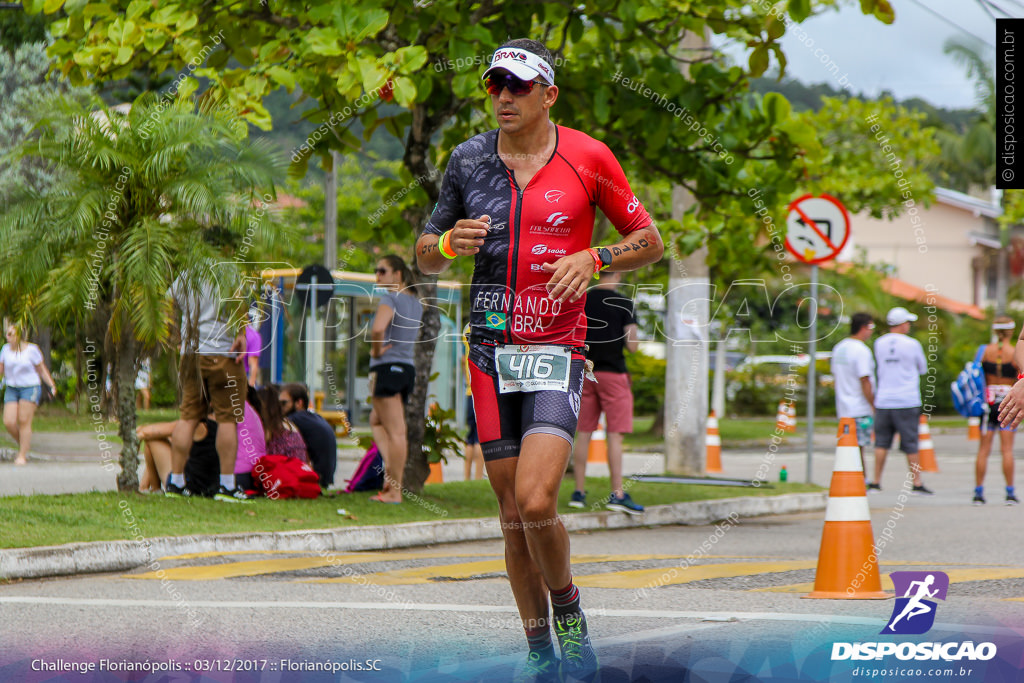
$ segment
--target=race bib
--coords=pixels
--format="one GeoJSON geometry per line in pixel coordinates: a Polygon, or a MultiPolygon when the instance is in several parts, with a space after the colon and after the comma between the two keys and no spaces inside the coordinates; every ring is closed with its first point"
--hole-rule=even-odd
{"type": "Polygon", "coordinates": [[[498,373],[500,393],[531,392],[550,390],[568,392],[571,358],[570,348],[551,345],[509,345],[495,347],[495,363],[498,373]]]}

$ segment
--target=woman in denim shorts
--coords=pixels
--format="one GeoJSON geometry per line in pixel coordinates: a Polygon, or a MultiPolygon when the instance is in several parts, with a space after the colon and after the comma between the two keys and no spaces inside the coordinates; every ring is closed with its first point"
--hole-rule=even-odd
{"type": "Polygon", "coordinates": [[[4,426],[20,448],[14,465],[26,465],[32,431],[32,420],[42,394],[41,380],[49,386],[51,393],[55,394],[55,384],[44,363],[39,347],[22,339],[20,329],[14,325],[9,325],[6,330],[6,342],[0,350],[0,376],[6,380],[3,417],[4,426]]]}

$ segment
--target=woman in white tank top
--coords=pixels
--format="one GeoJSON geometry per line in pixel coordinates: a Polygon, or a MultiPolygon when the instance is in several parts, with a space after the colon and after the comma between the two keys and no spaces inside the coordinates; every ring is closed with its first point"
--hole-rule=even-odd
{"type": "Polygon", "coordinates": [[[14,325],[9,325],[6,330],[6,342],[0,350],[0,377],[5,379],[3,422],[8,432],[19,446],[19,451],[14,465],[26,465],[32,431],[32,419],[41,398],[41,381],[45,383],[55,395],[55,384],[43,361],[39,347],[22,339],[20,329],[14,325]]]}

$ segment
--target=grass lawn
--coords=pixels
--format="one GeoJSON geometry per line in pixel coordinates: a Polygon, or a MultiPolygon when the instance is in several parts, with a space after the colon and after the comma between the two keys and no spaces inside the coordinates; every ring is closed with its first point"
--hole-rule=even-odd
{"type": "MultiPolygon", "coordinates": [[[[57,432],[94,431],[94,422],[92,413],[84,408],[79,414],[61,405],[51,403],[40,406],[33,420],[33,432],[57,432]]],[[[178,418],[178,408],[156,408],[149,410],[139,410],[137,414],[138,425],[143,425],[158,422],[173,421],[178,418]]],[[[109,423],[108,438],[116,439],[116,423],[109,423]]]]}
{"type": "MultiPolygon", "coordinates": [[[[132,539],[140,535],[150,537],[331,528],[345,526],[386,524],[443,519],[485,517],[497,518],[497,505],[487,480],[426,485],[421,502],[408,498],[403,505],[391,506],[369,501],[370,492],[323,497],[313,500],[258,500],[250,505],[224,503],[208,499],[172,499],[157,495],[124,495],[112,492],[4,497],[0,506],[0,548],[45,546],[76,542],[132,539]],[[338,508],[345,508],[351,516],[338,515],[338,508]],[[133,517],[138,529],[130,527],[133,517]]],[[[741,496],[759,496],[822,490],[816,486],[794,482],[751,488],[645,483],[635,482],[628,490],[643,506],[741,496]]],[[[586,478],[591,503],[597,503],[610,487],[608,478],[586,478]]],[[[567,506],[573,487],[570,477],[563,481],[559,495],[559,514],[573,514],[578,511],[567,506]]]]}

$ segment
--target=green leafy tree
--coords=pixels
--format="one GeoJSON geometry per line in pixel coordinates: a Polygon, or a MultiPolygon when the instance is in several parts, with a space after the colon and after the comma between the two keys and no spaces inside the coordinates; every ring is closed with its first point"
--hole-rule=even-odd
{"type": "MultiPolygon", "coordinates": [[[[57,94],[66,93],[75,98],[80,99],[90,96],[86,88],[69,88],[67,83],[57,79],[46,79],[51,67],[51,59],[46,55],[47,46],[45,42],[19,44],[11,53],[0,49],[0,71],[4,76],[0,83],[0,160],[0,204],[4,203],[14,189],[20,187],[42,188],[50,182],[52,174],[41,159],[25,159],[15,161],[9,157],[29,135],[35,123],[33,115],[43,101],[57,94]]],[[[0,18],[10,13],[0,12],[0,18]]]]}
{"type": "Polygon", "coordinates": [[[964,193],[976,186],[987,188],[995,183],[996,132],[996,91],[993,69],[990,61],[982,53],[986,46],[956,38],[949,38],[944,45],[944,52],[966,69],[968,78],[973,80],[976,93],[976,108],[974,118],[961,130],[943,130],[938,134],[943,153],[935,158],[934,168],[943,183],[964,193]]]}
{"type": "MultiPolygon", "coordinates": [[[[384,199],[411,185],[412,189],[377,222],[352,225],[344,239],[411,243],[438,196],[439,173],[451,149],[471,134],[490,127],[487,97],[479,85],[479,76],[493,49],[510,36],[528,36],[544,41],[556,53],[560,100],[554,113],[559,122],[583,130],[606,142],[619,155],[638,188],[657,180],[687,185],[699,202],[680,224],[662,221],[662,230],[681,254],[708,243],[712,262],[753,256],[759,251],[748,191],[758,187],[773,207],[797,188],[801,148],[813,146],[815,134],[792,116],[787,101],[779,95],[749,96],[748,79],[785,60],[779,43],[789,20],[801,21],[834,1],[791,0],[776,5],[735,0],[665,0],[659,3],[553,2],[469,3],[458,0],[384,6],[376,0],[313,4],[187,0],[171,5],[135,0],[98,4],[63,3],[45,2],[45,11],[67,13],[52,24],[61,71],[75,82],[117,80],[143,65],[157,72],[182,69],[201,56],[212,34],[223,30],[222,48],[192,71],[251,122],[266,129],[271,124],[263,100],[275,88],[298,89],[316,104],[305,116],[321,126],[293,156],[298,173],[312,154],[325,154],[328,149],[357,150],[381,127],[404,141],[403,171],[390,182],[376,185],[384,199]],[[681,57],[679,47],[685,36],[721,35],[748,45],[751,54],[745,67],[723,65],[708,50],[691,57],[681,57]]],[[[409,405],[410,455],[406,480],[416,490],[428,472],[420,450],[429,366],[440,319],[430,308],[417,350],[417,391],[409,405]]],[[[894,16],[888,0],[860,0],[862,10],[890,23],[894,16]]],[[[28,11],[44,10],[44,0],[29,0],[28,11]]],[[[658,219],[668,216],[664,207],[650,206],[658,219]]]]}
{"type": "Polygon", "coordinates": [[[18,305],[21,318],[51,324],[71,332],[96,325],[115,350],[114,381],[122,447],[118,489],[137,489],[137,449],[134,386],[141,344],[151,346],[168,340],[172,304],[166,294],[172,281],[181,273],[193,287],[221,287],[224,300],[241,299],[237,289],[245,268],[245,239],[273,239],[273,229],[261,202],[273,200],[275,178],[282,176],[285,166],[267,155],[265,147],[244,142],[245,127],[227,110],[209,105],[196,110],[189,99],[167,105],[143,96],[130,107],[112,110],[61,99],[49,102],[33,136],[21,148],[22,156],[40,158],[55,171],[51,182],[41,190],[19,187],[0,216],[0,295],[18,305]]]}

